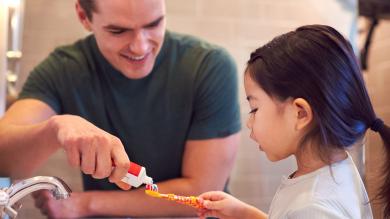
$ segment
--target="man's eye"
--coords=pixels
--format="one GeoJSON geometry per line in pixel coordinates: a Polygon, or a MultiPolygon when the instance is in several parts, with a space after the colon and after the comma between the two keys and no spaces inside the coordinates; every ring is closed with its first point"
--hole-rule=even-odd
{"type": "Polygon", "coordinates": [[[157,27],[162,23],[161,21],[165,18],[163,17],[162,17],[157,20],[145,26],[146,29],[152,29],[157,27]]]}
{"type": "Polygon", "coordinates": [[[124,30],[109,30],[110,33],[115,34],[115,35],[120,34],[124,32],[124,30]]]}
{"type": "Polygon", "coordinates": [[[155,28],[159,26],[160,22],[156,23],[153,23],[145,27],[147,29],[151,29],[155,28]]]}
{"type": "Polygon", "coordinates": [[[249,113],[249,114],[253,114],[257,112],[258,108],[256,108],[252,109],[249,113]]]}

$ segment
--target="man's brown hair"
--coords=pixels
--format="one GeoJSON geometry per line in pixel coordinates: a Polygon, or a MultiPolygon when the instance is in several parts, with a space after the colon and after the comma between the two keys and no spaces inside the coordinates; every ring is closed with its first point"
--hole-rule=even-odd
{"type": "Polygon", "coordinates": [[[88,19],[91,21],[92,21],[92,14],[93,12],[97,12],[97,10],[95,0],[78,0],[81,7],[82,7],[86,14],[88,19]]]}

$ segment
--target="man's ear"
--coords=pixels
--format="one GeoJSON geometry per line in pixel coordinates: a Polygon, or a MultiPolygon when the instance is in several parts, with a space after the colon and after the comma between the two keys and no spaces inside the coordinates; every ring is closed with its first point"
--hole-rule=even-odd
{"type": "Polygon", "coordinates": [[[91,31],[92,31],[91,24],[91,22],[87,16],[86,12],[84,10],[79,3],[79,1],[77,0],[75,4],[75,8],[77,15],[79,19],[79,20],[86,30],[91,31]]]}
{"type": "Polygon", "coordinates": [[[296,128],[297,130],[301,130],[304,129],[310,125],[313,119],[313,114],[312,109],[310,105],[305,99],[301,98],[298,98],[293,101],[293,106],[295,111],[296,119],[296,128]]]}

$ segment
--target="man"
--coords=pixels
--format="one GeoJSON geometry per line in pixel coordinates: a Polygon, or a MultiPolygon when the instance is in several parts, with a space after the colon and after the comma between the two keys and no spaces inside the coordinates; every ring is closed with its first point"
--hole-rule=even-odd
{"type": "Polygon", "coordinates": [[[196,214],[191,208],[146,196],[142,188],[128,191],[115,191],[116,187],[105,180],[94,179],[110,175],[113,183],[122,172],[112,174],[108,171],[112,158],[125,166],[127,161],[122,151],[124,147],[130,160],[146,167],[147,172],[157,183],[160,191],[185,195],[194,195],[211,190],[223,190],[232,167],[239,140],[240,125],[238,103],[236,66],[224,50],[191,37],[166,31],[164,0],[77,0],[76,5],[77,14],[83,26],[94,34],[69,46],[58,48],[30,74],[17,102],[10,108],[0,123],[0,164],[7,164],[8,173],[17,172],[22,174],[22,164],[8,165],[10,158],[2,155],[25,151],[19,159],[34,160],[32,165],[22,175],[28,174],[60,146],[65,149],[70,164],[82,167],[85,192],[73,193],[69,199],[56,201],[46,193],[36,194],[36,204],[44,214],[54,218],[84,217],[100,215],[115,216],[188,216],[196,214]],[[7,132],[9,126],[13,128],[12,133],[7,132]],[[95,161],[84,164],[84,160],[95,161]],[[26,136],[21,140],[17,136],[26,136]]]}

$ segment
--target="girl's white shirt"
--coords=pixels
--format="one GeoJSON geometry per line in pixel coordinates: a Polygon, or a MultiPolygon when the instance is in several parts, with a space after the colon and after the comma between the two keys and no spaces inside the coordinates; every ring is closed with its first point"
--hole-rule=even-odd
{"type": "Polygon", "coordinates": [[[305,175],[290,179],[284,175],[271,204],[269,214],[269,219],[326,219],[350,218],[353,219],[372,219],[373,217],[371,208],[366,190],[358,171],[349,153],[347,158],[330,166],[326,166],[305,175]]]}

